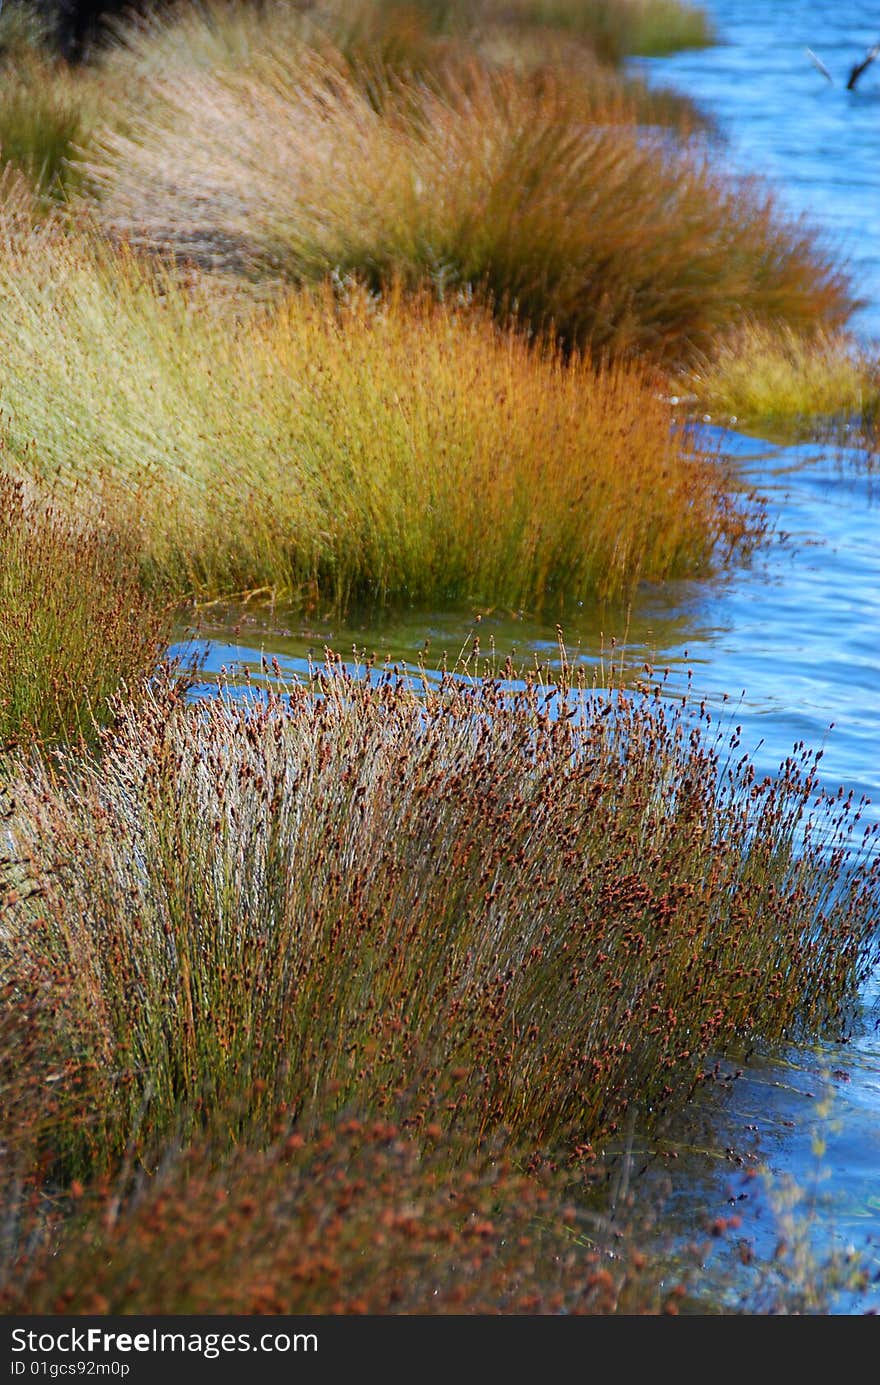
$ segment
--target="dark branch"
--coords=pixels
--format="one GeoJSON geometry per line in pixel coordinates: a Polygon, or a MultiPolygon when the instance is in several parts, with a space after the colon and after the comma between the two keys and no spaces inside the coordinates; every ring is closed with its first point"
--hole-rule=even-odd
{"type": "Polygon", "coordinates": [[[857,82],[863,73],[880,54],[880,43],[873,46],[868,52],[864,60],[852,68],[847,85],[847,90],[853,90],[857,82]]]}

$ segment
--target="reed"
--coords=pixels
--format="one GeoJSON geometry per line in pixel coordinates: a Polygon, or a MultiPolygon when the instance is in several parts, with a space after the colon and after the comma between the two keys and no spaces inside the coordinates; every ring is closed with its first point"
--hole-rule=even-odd
{"type": "Polygon", "coordinates": [[[332,654],[310,682],[243,701],[229,694],[192,706],[174,685],[154,688],[145,705],[120,705],[99,760],[11,766],[0,926],[6,1033],[0,1075],[6,1149],[66,1179],[112,1173],[125,1155],[172,1138],[187,1144],[209,1113],[235,1108],[230,1140],[265,1140],[283,1105],[292,1120],[321,1120],[352,1109],[423,1132],[431,1127],[600,1159],[631,1121],[655,1133],[718,1069],[718,1057],[801,1035],[845,1031],[860,986],[876,960],[880,864],[870,826],[859,845],[859,807],[821,792],[815,755],[798,745],[774,777],[758,778],[736,728],[687,703],[665,704],[659,682],[638,690],[544,687],[532,680],[509,694],[496,676],[468,677],[472,664],[420,688],[387,672],[370,682],[332,654]]]}
{"type": "Polygon", "coordinates": [[[34,233],[11,231],[0,259],[0,343],[6,368],[0,391],[9,456],[24,474],[42,467],[75,505],[91,494],[131,521],[145,572],[180,595],[210,596],[265,588],[309,602],[476,600],[532,607],[628,592],[641,578],[705,572],[732,551],[747,551],[760,529],[760,516],[716,457],[694,438],[674,434],[672,412],[647,369],[619,364],[597,370],[498,330],[483,310],[393,291],[380,301],[357,288],[296,293],[263,311],[224,302],[123,255],[105,251],[44,226],[34,233]]]}
{"type": "Polygon", "coordinates": [[[266,1148],[218,1149],[207,1135],[186,1148],[168,1147],[133,1180],[78,1187],[48,1224],[19,1205],[10,1208],[24,1250],[0,1270],[0,1313],[127,1314],[592,1314],[676,1312],[696,1276],[698,1253],[684,1251],[673,1268],[639,1251],[628,1208],[619,1208],[617,1225],[589,1210],[583,1177],[542,1167],[504,1147],[465,1153],[466,1135],[444,1138],[437,1129],[417,1135],[404,1124],[351,1114],[304,1130],[280,1110],[277,1134],[266,1148]]]}
{"type": "Polygon", "coordinates": [[[97,727],[108,718],[108,700],[124,681],[135,687],[148,677],[167,650],[172,610],[144,593],[139,581],[132,543],[111,529],[100,515],[89,526],[76,521],[44,495],[0,472],[0,748],[20,742],[94,739],[97,727]]]}
{"type": "Polygon", "coordinates": [[[640,354],[670,365],[686,361],[748,313],[761,321],[779,319],[797,329],[841,326],[854,306],[845,275],[828,259],[810,229],[784,220],[758,184],[727,180],[705,152],[619,118],[607,122],[595,107],[589,120],[570,80],[474,65],[438,90],[403,81],[379,104],[325,56],[310,54],[260,72],[175,71],[153,85],[154,100],[126,134],[110,131],[97,143],[87,168],[105,230],[138,246],[215,263],[219,247],[239,269],[301,282],[354,272],[378,289],[396,278],[414,286],[428,282],[439,296],[464,288],[481,295],[505,320],[512,310],[523,327],[556,333],[568,347],[621,356],[640,354]]]}
{"type": "Polygon", "coordinates": [[[700,408],[747,425],[767,424],[797,429],[815,428],[817,420],[836,419],[869,427],[876,419],[880,402],[880,361],[845,332],[801,334],[781,325],[765,327],[749,322],[734,333],[720,340],[711,354],[685,377],[683,386],[694,394],[700,408]]]}

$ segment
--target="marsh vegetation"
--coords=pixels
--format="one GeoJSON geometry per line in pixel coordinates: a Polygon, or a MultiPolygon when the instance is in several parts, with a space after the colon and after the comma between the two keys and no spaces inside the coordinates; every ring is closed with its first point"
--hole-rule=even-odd
{"type": "Polygon", "coordinates": [[[622,56],[708,40],[704,15],[666,0],[500,4],[206,5],[124,25],[79,67],[62,62],[22,6],[3,8],[0,146],[0,1068],[3,1228],[0,1298],[6,1312],[674,1312],[689,1291],[683,1262],[671,1290],[614,1172],[633,1130],[656,1139],[717,1074],[717,1062],[793,1036],[845,1032],[876,956],[880,866],[857,802],[821,789],[818,751],[801,743],[773,776],[758,773],[733,718],[719,723],[698,697],[672,697],[661,673],[587,680],[561,651],[557,675],[484,661],[478,641],[435,678],[331,653],[302,680],[194,698],[184,671],[164,666],[173,609],[232,596],[284,598],[306,613],[396,602],[523,606],[554,618],[573,604],[626,600],[643,581],[711,580],[767,541],[765,507],[673,397],[685,381],[702,408],[799,414],[771,360],[781,352],[814,411],[829,397],[874,426],[877,373],[846,347],[856,293],[812,229],[783,216],[768,190],[717,166],[699,111],[620,72],[622,56]]]}

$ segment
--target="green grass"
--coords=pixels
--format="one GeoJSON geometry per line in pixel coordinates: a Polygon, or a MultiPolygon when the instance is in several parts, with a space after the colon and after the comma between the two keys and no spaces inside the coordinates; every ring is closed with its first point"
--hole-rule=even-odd
{"type": "Polygon", "coordinates": [[[35,60],[10,66],[0,66],[0,164],[11,164],[23,172],[37,189],[44,194],[60,196],[72,189],[76,181],[76,149],[84,133],[82,104],[74,86],[55,71],[48,62],[35,60]]]}
{"type": "Polygon", "coordinates": [[[695,396],[697,405],[722,418],[733,417],[743,425],[785,426],[800,432],[815,429],[817,421],[835,419],[870,428],[877,418],[880,401],[880,361],[846,333],[801,334],[783,326],[762,327],[750,322],[733,334],[720,340],[710,355],[683,378],[683,386],[695,396]]]}
{"type": "MultiPolygon", "coordinates": [[[[674,0],[524,0],[514,0],[513,5],[494,5],[495,9],[509,22],[511,18],[519,24],[572,32],[587,40],[601,60],[618,65],[627,56],[656,56],[682,49],[705,47],[714,41],[713,29],[705,11],[694,5],[674,0]]],[[[491,12],[491,3],[485,7],[491,12]]]]}
{"type": "Polygon", "coordinates": [[[8,0],[0,9],[0,62],[15,62],[26,61],[47,50],[51,36],[49,23],[44,9],[26,0],[8,0]]]}
{"type": "Polygon", "coordinates": [[[0,472],[0,748],[19,742],[94,739],[97,726],[108,719],[108,700],[124,681],[135,687],[151,674],[167,648],[172,610],[147,596],[138,581],[135,549],[98,514],[90,524],[74,520],[47,497],[0,472]]]}

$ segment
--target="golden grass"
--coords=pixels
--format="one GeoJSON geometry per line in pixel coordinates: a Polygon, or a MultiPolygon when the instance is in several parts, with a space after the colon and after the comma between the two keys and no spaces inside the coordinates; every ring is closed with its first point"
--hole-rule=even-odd
{"type": "Polygon", "coordinates": [[[694,394],[700,407],[722,418],[735,417],[740,423],[783,423],[806,426],[820,418],[833,418],[865,424],[876,418],[880,401],[880,360],[846,333],[816,332],[809,334],[799,333],[784,325],[763,326],[752,321],[719,341],[706,359],[699,363],[683,378],[683,386],[694,394]]]}
{"type": "Polygon", "coordinates": [[[780,318],[796,328],[844,323],[853,306],[845,276],[830,263],[807,228],[784,221],[759,186],[730,183],[710,166],[708,156],[617,118],[609,123],[594,109],[589,117],[570,81],[473,66],[439,91],[401,81],[380,106],[328,58],[299,52],[291,62],[243,72],[180,70],[153,83],[153,100],[125,134],[110,131],[97,144],[88,167],[103,227],[139,246],[298,281],[355,271],[377,286],[398,277],[412,285],[430,282],[438,294],[466,285],[537,331],[555,330],[569,346],[680,363],[748,312],[762,320],[780,318]]]}
{"type": "Polygon", "coordinates": [[[715,557],[753,538],[752,518],[718,459],[673,432],[673,413],[645,368],[620,364],[599,370],[499,330],[483,311],[394,292],[378,301],[361,290],[298,292],[265,310],[245,309],[138,264],[132,256],[98,249],[45,225],[30,233],[12,230],[0,246],[0,404],[9,454],[21,472],[42,468],[71,499],[87,493],[133,519],[145,568],[180,592],[209,596],[257,588],[344,604],[355,598],[425,601],[467,598],[530,607],[625,593],[641,578],[708,571],[715,557]]]}

